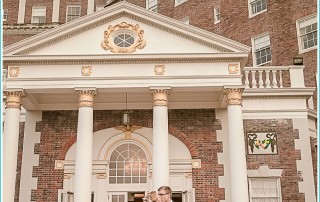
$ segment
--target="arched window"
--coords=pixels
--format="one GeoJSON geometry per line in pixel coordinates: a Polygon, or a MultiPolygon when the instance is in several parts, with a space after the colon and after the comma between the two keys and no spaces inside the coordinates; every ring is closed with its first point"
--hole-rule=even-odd
{"type": "Polygon", "coordinates": [[[124,143],[119,146],[112,152],[110,157],[109,172],[109,184],[124,184],[143,183],[147,183],[147,161],[145,152],[137,145],[133,143],[124,143]]]}

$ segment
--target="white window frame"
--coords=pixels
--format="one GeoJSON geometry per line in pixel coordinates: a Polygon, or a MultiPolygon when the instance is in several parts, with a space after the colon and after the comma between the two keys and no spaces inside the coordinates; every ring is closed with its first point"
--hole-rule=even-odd
{"type": "Polygon", "coordinates": [[[3,9],[2,12],[3,10],[3,14],[2,17],[3,15],[2,21],[7,21],[8,15],[8,9],[3,9]]]}
{"type": "MultiPolygon", "coordinates": [[[[265,64],[273,62],[272,61],[272,57],[271,46],[271,42],[269,33],[264,33],[255,37],[251,38],[252,50],[253,66],[260,66],[265,64]],[[269,44],[270,48],[271,60],[269,61],[267,61],[263,63],[257,64],[257,63],[256,59],[257,60],[255,52],[256,52],[256,46],[255,48],[256,42],[256,40],[260,38],[265,37],[265,36],[269,36],[269,44]]],[[[265,47],[267,47],[266,45],[265,47]]]]}
{"type": "Polygon", "coordinates": [[[76,19],[78,19],[76,18],[72,20],[68,21],[68,14],[69,8],[74,7],[80,8],[79,9],[79,17],[77,17],[80,18],[81,16],[81,5],[67,5],[66,12],[66,22],[69,22],[75,20],[76,19]]]}
{"type": "MultiPolygon", "coordinates": [[[[280,179],[282,175],[282,169],[269,169],[269,167],[267,166],[261,166],[256,170],[249,170],[247,171],[249,184],[249,194],[250,202],[252,202],[252,180],[256,180],[259,179],[264,180],[262,179],[276,180],[277,182],[278,197],[277,195],[276,197],[278,198],[278,202],[280,202],[282,201],[281,184],[280,179]]],[[[270,197],[272,197],[271,195],[270,197]]]]}
{"type": "Polygon", "coordinates": [[[149,10],[156,12],[157,12],[158,3],[157,0],[146,0],[146,9],[149,10]]]}
{"type": "MultiPolygon", "coordinates": [[[[299,54],[307,52],[312,50],[317,49],[318,45],[318,44],[309,48],[303,49],[303,46],[301,37],[300,30],[302,27],[301,25],[304,24],[303,27],[307,27],[308,26],[315,23],[315,22],[318,23],[317,18],[317,14],[313,14],[300,19],[296,21],[297,37],[298,38],[299,54]]],[[[318,28],[317,31],[318,33],[318,28]]]]}
{"type": "Polygon", "coordinates": [[[188,1],[189,0],[175,0],[175,6],[177,6],[182,4],[188,1]]]}
{"type": "Polygon", "coordinates": [[[260,11],[255,13],[252,12],[253,7],[252,3],[256,1],[264,1],[262,0],[248,0],[248,6],[249,14],[249,18],[251,18],[258,15],[263,13],[267,11],[268,5],[268,0],[266,0],[266,9],[260,11]]]}
{"type": "MultiPolygon", "coordinates": [[[[277,199],[277,202],[281,202],[282,201],[281,194],[281,189],[280,178],[276,178],[272,177],[273,178],[261,177],[256,177],[254,178],[249,178],[249,192],[250,202],[252,202],[254,198],[255,199],[268,199],[272,198],[273,199],[277,199]],[[262,183],[263,183],[262,181],[268,181],[272,181],[276,183],[276,187],[278,195],[276,196],[254,196],[253,193],[253,189],[256,187],[253,187],[253,181],[260,181],[262,183]]],[[[271,188],[270,186],[269,188],[271,188]]]]}
{"type": "Polygon", "coordinates": [[[34,24],[42,24],[46,23],[46,6],[33,6],[32,9],[32,14],[31,23],[34,24]],[[39,16],[41,15],[36,16],[35,14],[35,10],[38,9],[40,10],[41,9],[40,13],[41,12],[45,14],[43,15],[39,16]],[[44,22],[36,22],[34,18],[36,18],[37,17],[39,18],[44,17],[44,22]]]}
{"type": "Polygon", "coordinates": [[[220,10],[220,6],[216,6],[215,8],[214,6],[214,24],[220,23],[221,17],[220,10]]]}

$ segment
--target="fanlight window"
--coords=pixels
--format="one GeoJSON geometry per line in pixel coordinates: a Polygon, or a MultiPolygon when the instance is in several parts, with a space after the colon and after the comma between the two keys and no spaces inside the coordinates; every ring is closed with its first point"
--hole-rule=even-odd
{"type": "Polygon", "coordinates": [[[146,155],[142,149],[138,145],[131,143],[126,143],[117,147],[112,153],[110,157],[109,172],[109,184],[126,184],[143,183],[147,183],[147,164],[146,155]]]}

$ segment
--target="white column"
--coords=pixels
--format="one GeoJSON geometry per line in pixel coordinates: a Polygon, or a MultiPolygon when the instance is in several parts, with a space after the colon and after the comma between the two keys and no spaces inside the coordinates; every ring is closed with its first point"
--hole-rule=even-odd
{"type": "Polygon", "coordinates": [[[246,159],[245,144],[243,124],[242,111],[242,101],[241,96],[244,89],[235,89],[231,88],[224,91],[227,96],[228,123],[229,135],[229,153],[230,169],[231,191],[231,201],[234,202],[242,201],[245,202],[249,201],[248,192],[247,168],[246,159]]]}
{"type": "Polygon", "coordinates": [[[6,97],[6,105],[4,125],[3,138],[3,201],[8,202],[14,202],[15,193],[16,173],[17,166],[18,148],[19,133],[20,111],[21,105],[22,91],[6,91],[4,93],[6,97]]]}
{"type": "Polygon", "coordinates": [[[153,190],[157,190],[161,186],[169,186],[169,145],[168,122],[168,108],[167,106],[168,102],[167,97],[170,92],[170,89],[151,89],[150,93],[154,96],[153,105],[153,146],[152,169],[152,184],[153,190]]]}
{"type": "Polygon", "coordinates": [[[92,177],[92,158],[93,124],[93,98],[96,94],[96,90],[77,90],[79,97],[79,111],[78,118],[77,139],[76,150],[75,173],[74,201],[79,202],[91,202],[92,177]]]}
{"type": "Polygon", "coordinates": [[[94,0],[88,0],[87,11],[87,15],[88,15],[94,12],[95,8],[94,10],[94,0]]]}
{"type": "Polygon", "coordinates": [[[59,21],[59,12],[60,4],[60,0],[53,0],[52,16],[52,23],[58,23],[59,21]]]}
{"type": "Polygon", "coordinates": [[[25,14],[26,0],[19,0],[19,4],[18,17],[17,24],[24,24],[25,18],[25,14]]]}

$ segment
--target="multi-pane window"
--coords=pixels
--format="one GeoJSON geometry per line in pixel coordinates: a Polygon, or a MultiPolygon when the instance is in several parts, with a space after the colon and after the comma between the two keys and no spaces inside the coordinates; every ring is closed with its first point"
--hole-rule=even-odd
{"type": "Polygon", "coordinates": [[[250,202],[280,202],[281,200],[281,193],[280,178],[249,178],[249,184],[250,202]]]}
{"type": "Polygon", "coordinates": [[[146,5],[147,5],[147,9],[152,11],[157,12],[157,0],[147,0],[146,5]]]}
{"type": "Polygon", "coordinates": [[[188,0],[175,0],[175,6],[179,5],[187,1],[188,0]]]}
{"type": "Polygon", "coordinates": [[[220,7],[215,7],[214,10],[214,22],[215,24],[220,22],[220,7]]]}
{"type": "Polygon", "coordinates": [[[80,17],[81,8],[80,5],[70,5],[68,6],[67,7],[67,13],[66,22],[67,22],[71,21],[80,17]]]}
{"type": "Polygon", "coordinates": [[[46,19],[46,7],[44,6],[36,6],[32,8],[32,19],[31,23],[38,24],[40,24],[45,23],[46,19]]]}
{"type": "Polygon", "coordinates": [[[303,51],[308,50],[312,49],[317,46],[317,20],[316,16],[312,16],[303,19],[297,22],[297,26],[299,39],[299,48],[300,52],[305,52],[303,51]]]}
{"type": "Polygon", "coordinates": [[[267,0],[249,0],[249,17],[255,16],[256,15],[267,10],[267,0]]]}
{"type": "Polygon", "coordinates": [[[8,13],[8,9],[3,9],[3,21],[7,21],[8,13]]]}
{"type": "Polygon", "coordinates": [[[126,184],[143,183],[147,183],[147,161],[145,152],[137,145],[132,143],[124,143],[116,148],[112,153],[110,157],[109,172],[109,184],[126,184]]]}
{"type": "Polygon", "coordinates": [[[261,65],[271,61],[271,54],[270,39],[268,34],[261,36],[253,39],[253,51],[254,65],[261,65]]]}

